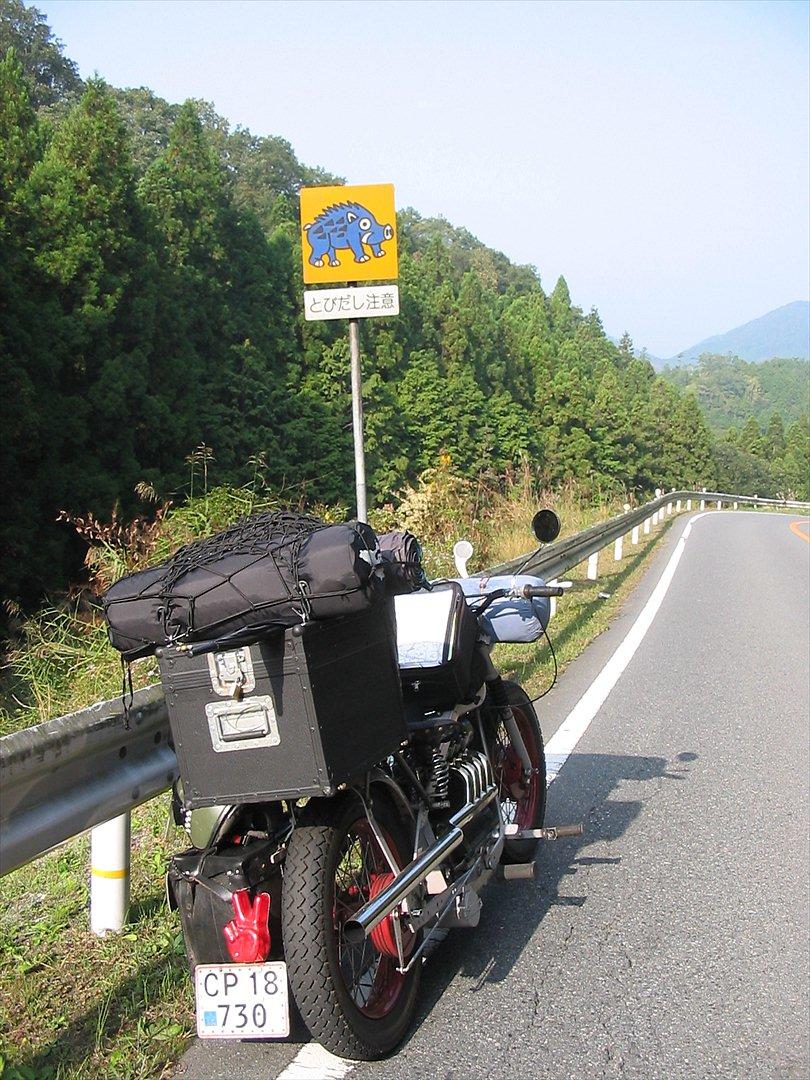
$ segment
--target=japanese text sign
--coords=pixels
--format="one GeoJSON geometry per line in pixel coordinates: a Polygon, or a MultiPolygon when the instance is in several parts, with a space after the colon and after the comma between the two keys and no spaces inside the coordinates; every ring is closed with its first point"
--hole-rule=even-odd
{"type": "Polygon", "coordinates": [[[399,300],[398,285],[378,285],[377,286],[347,287],[336,289],[304,290],[304,311],[306,321],[316,321],[346,318],[351,319],[387,316],[399,314],[399,300]]]}
{"type": "Polygon", "coordinates": [[[377,184],[371,185],[311,187],[300,189],[300,200],[303,279],[306,284],[322,284],[377,280],[394,280],[398,277],[397,235],[393,184],[377,184]]]}

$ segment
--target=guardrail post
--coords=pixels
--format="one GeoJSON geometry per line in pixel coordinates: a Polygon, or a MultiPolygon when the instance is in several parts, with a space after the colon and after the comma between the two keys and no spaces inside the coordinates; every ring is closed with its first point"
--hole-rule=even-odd
{"type": "Polygon", "coordinates": [[[722,500],[717,500],[717,508],[718,510],[722,510],[722,500]]]}
{"type": "MultiPolygon", "coordinates": [[[[550,602],[549,615],[549,621],[555,617],[557,609],[557,597],[553,596],[549,598],[550,602]]],[[[549,586],[556,586],[559,582],[555,579],[548,582],[549,586]]]]}
{"type": "Polygon", "coordinates": [[[735,501],[733,503],[733,509],[736,511],[738,508],[738,503],[739,502],[735,501]]]}
{"type": "Polygon", "coordinates": [[[643,530],[645,535],[650,533],[651,523],[652,519],[649,517],[645,519],[643,526],[643,530]]]}
{"type": "Polygon", "coordinates": [[[631,543],[636,546],[639,542],[639,526],[637,525],[633,527],[631,535],[631,543]]]}
{"type": "Polygon", "coordinates": [[[94,934],[102,936],[111,931],[120,931],[124,926],[129,903],[130,881],[130,812],[121,815],[93,828],[91,832],[91,886],[90,917],[91,929],[94,934]]]}
{"type": "Polygon", "coordinates": [[[675,506],[676,513],[680,513],[682,506],[682,502],[680,499],[676,500],[676,508],[675,506]]]}
{"type": "Polygon", "coordinates": [[[621,561],[623,554],[623,537],[618,537],[614,543],[614,561],[621,561]]]}
{"type": "Polygon", "coordinates": [[[700,502],[700,507],[699,507],[701,511],[705,510],[705,499],[701,499],[700,502]]]}
{"type": "Polygon", "coordinates": [[[691,511],[692,507],[692,502],[691,498],[687,500],[687,504],[686,507],[687,511],[691,511]]]}
{"type": "Polygon", "coordinates": [[[598,575],[598,564],[599,552],[595,552],[589,556],[587,568],[587,576],[588,580],[596,580],[598,575]]]}
{"type": "Polygon", "coordinates": [[[672,511],[672,501],[667,504],[666,512],[668,516],[671,515],[672,511]]]}

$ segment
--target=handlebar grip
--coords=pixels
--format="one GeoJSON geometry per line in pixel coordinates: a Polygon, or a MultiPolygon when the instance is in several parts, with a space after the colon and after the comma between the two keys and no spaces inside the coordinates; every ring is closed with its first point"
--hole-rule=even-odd
{"type": "Polygon", "coordinates": [[[535,586],[525,585],[523,588],[523,597],[528,599],[546,597],[558,597],[564,595],[565,589],[560,586],[535,586]]]}

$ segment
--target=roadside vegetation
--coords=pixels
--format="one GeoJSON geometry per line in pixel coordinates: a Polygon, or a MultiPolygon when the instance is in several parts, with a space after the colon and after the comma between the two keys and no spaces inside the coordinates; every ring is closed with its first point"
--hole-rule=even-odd
{"type": "MultiPolygon", "coordinates": [[[[290,506],[288,501],[256,482],[240,488],[221,486],[208,490],[203,465],[192,463],[191,491],[196,483],[198,494],[177,505],[155,505],[155,494],[142,489],[141,496],[152,500],[151,514],[122,524],[115,515],[107,524],[90,515],[69,520],[87,547],[83,577],[70,596],[19,622],[0,682],[0,736],[120,693],[122,676],[120,657],[109,645],[98,605],[103,592],[122,575],[160,562],[184,544],[219,530],[248,513],[290,506]]],[[[595,498],[573,484],[556,494],[538,487],[527,468],[521,474],[498,478],[483,474],[473,482],[456,471],[448,454],[442,454],[436,465],[400,492],[398,500],[370,512],[371,524],[379,531],[408,527],[423,543],[429,577],[455,574],[452,545],[461,535],[471,540],[475,546],[474,566],[490,566],[528,551],[532,541],[530,521],[538,505],[554,506],[562,518],[565,536],[621,510],[619,499],[595,498]]],[[[346,505],[313,503],[305,508],[328,522],[345,520],[349,512],[346,505]]],[[[134,687],[143,686],[156,679],[156,665],[151,658],[131,665],[134,687]]]]}

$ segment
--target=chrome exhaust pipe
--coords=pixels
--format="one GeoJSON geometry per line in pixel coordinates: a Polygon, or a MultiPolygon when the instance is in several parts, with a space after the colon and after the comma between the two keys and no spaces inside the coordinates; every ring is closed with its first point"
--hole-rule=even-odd
{"type": "Polygon", "coordinates": [[[345,940],[351,944],[359,944],[397,907],[430,872],[437,868],[454,849],[460,845],[463,839],[463,827],[495,798],[497,791],[496,786],[490,786],[477,800],[464,806],[450,818],[450,829],[435,844],[405,867],[379,895],[365,904],[343,927],[345,940]]]}

